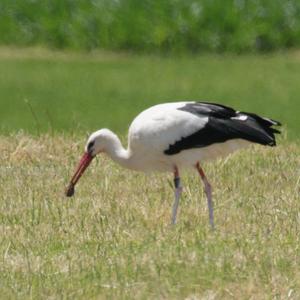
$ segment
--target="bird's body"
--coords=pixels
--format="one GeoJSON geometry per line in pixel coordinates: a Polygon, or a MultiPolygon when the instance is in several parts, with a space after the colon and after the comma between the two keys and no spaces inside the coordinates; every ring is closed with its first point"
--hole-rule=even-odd
{"type": "Polygon", "coordinates": [[[118,137],[108,129],[102,129],[93,133],[89,138],[86,147],[86,158],[84,157],[70,184],[73,189],[84,170],[95,155],[101,152],[105,152],[114,160],[123,166],[138,171],[166,171],[173,172],[175,176],[176,197],[173,208],[172,222],[175,223],[177,208],[181,189],[179,177],[179,170],[186,168],[196,168],[204,182],[210,210],[210,220],[213,227],[212,207],[210,186],[199,164],[205,161],[226,155],[240,148],[245,147],[251,143],[273,146],[276,144],[274,133],[280,133],[271,126],[280,125],[279,122],[250,113],[240,112],[222,105],[204,102],[193,102],[189,101],[159,104],[149,108],[142,112],[133,120],[128,133],[128,148],[124,149],[118,137]]]}
{"type": "Polygon", "coordinates": [[[167,154],[166,152],[170,146],[191,135],[202,130],[209,121],[209,117],[205,115],[198,115],[179,109],[195,102],[176,102],[156,105],[140,113],[133,121],[129,129],[128,136],[128,142],[129,162],[128,167],[140,171],[173,171],[176,165],[179,169],[194,167],[198,160],[202,162],[226,155],[238,149],[249,145],[249,142],[240,138],[230,139],[223,142],[210,144],[204,147],[198,146],[191,142],[186,149],[179,149],[173,154],[167,154]]]}

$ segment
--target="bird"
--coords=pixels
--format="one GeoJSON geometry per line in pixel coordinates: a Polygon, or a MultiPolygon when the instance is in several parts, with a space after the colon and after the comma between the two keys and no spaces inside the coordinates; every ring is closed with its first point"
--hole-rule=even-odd
{"type": "Polygon", "coordinates": [[[276,146],[275,134],[281,133],[272,126],[281,126],[280,122],[253,113],[237,111],[231,107],[215,103],[199,101],[182,101],[154,105],[138,114],[129,127],[128,136],[128,149],[123,147],[117,135],[110,130],[105,128],[96,131],[90,135],[85,146],[85,151],[65,192],[66,196],[70,197],[74,195],[76,184],[95,156],[101,153],[105,153],[122,166],[129,169],[146,172],[153,171],[172,172],[174,177],[174,199],[171,216],[171,224],[175,224],[180,197],[183,189],[180,177],[180,173],[182,169],[192,168],[196,170],[203,182],[208,207],[210,227],[214,230],[214,214],[212,196],[212,187],[206,176],[202,167],[203,162],[227,155],[238,149],[244,148],[253,143],[268,146],[276,146]]]}

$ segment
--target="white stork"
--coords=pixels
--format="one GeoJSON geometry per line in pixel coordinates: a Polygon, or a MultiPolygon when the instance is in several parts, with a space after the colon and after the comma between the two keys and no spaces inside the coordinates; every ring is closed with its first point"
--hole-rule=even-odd
{"type": "Polygon", "coordinates": [[[214,228],[213,208],[211,187],[200,164],[204,161],[228,154],[251,143],[257,143],[262,145],[275,146],[276,144],[274,133],[281,133],[271,126],[281,124],[271,119],[262,117],[252,113],[240,112],[226,106],[207,102],[176,102],[156,105],[145,110],[136,117],[129,128],[128,139],[128,148],[124,149],[118,137],[108,129],[101,129],[90,135],[85,148],[85,152],[66,191],[66,196],[73,196],[75,185],[94,157],[101,152],[106,153],[115,161],[127,168],[139,171],[146,171],[153,170],[174,172],[175,200],[173,205],[171,222],[175,225],[179,200],[182,190],[179,170],[186,168],[195,168],[203,181],[208,204],[210,226],[214,228]]]}

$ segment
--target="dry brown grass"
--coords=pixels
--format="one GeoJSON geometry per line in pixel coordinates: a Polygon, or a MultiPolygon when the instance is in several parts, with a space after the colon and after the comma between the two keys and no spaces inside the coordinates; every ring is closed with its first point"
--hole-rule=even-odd
{"type": "Polygon", "coordinates": [[[193,173],[184,175],[184,195],[180,205],[179,223],[173,228],[169,224],[173,197],[171,175],[161,174],[145,175],[124,170],[105,157],[99,157],[92,165],[80,182],[74,199],[69,200],[64,197],[64,189],[82,151],[85,137],[49,136],[33,137],[20,133],[16,135],[0,137],[0,254],[0,298],[99,299],[109,298],[152,299],[300,299],[300,241],[299,237],[300,223],[300,149],[299,145],[281,141],[277,148],[255,147],[203,166],[214,187],[216,231],[210,232],[205,198],[197,175],[193,173]]]}

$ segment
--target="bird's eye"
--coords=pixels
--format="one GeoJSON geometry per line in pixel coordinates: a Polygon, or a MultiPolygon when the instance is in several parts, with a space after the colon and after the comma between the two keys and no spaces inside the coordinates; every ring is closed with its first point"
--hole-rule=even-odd
{"type": "Polygon", "coordinates": [[[90,152],[92,148],[93,147],[95,142],[93,141],[92,141],[88,144],[87,148],[88,152],[90,152]]]}

